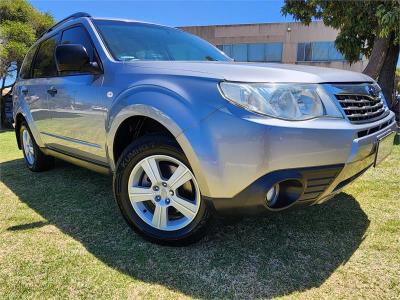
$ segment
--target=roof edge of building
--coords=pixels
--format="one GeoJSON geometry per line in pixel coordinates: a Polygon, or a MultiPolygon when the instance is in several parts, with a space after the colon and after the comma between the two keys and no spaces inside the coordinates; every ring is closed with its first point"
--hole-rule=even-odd
{"type": "MultiPolygon", "coordinates": [[[[175,26],[178,28],[196,28],[215,27],[225,27],[244,26],[248,26],[265,25],[284,24],[301,24],[305,26],[308,26],[298,21],[293,21],[291,22],[272,22],[252,23],[248,23],[228,24],[220,24],[200,25],[191,25],[175,26]]],[[[318,21],[314,21],[310,22],[310,24],[317,23],[323,23],[323,21],[319,20],[318,21]]]]}

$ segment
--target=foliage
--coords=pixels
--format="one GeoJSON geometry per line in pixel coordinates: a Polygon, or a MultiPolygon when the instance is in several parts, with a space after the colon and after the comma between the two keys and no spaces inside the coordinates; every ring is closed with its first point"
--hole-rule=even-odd
{"type": "Polygon", "coordinates": [[[388,1],[378,6],[376,15],[378,19],[378,22],[380,30],[379,35],[383,37],[389,37],[392,32],[394,35],[394,40],[395,44],[400,44],[400,0],[395,1],[388,1]]]}
{"type": "Polygon", "coordinates": [[[395,87],[398,94],[400,95],[400,68],[397,68],[396,71],[396,76],[395,81],[396,79],[396,85],[395,87]]]}
{"type": "Polygon", "coordinates": [[[52,16],[47,13],[41,13],[25,0],[2,0],[0,3],[0,20],[2,20],[0,24],[0,77],[5,75],[8,67],[12,62],[16,62],[18,66],[20,66],[25,55],[29,48],[42,33],[54,23],[52,16]]]}
{"type": "Polygon", "coordinates": [[[281,10],[284,15],[291,14],[295,20],[308,24],[314,19],[323,21],[325,25],[340,30],[335,42],[338,50],[343,53],[349,62],[353,62],[357,61],[361,54],[368,57],[371,53],[375,38],[378,36],[385,37],[393,37],[392,41],[396,44],[400,44],[400,0],[382,1],[339,1],[317,0],[286,0],[284,5],[281,10]]]}

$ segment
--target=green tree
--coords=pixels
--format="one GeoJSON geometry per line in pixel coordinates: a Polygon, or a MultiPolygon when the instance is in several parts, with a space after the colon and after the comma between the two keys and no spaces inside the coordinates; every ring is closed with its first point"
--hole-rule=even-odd
{"type": "Polygon", "coordinates": [[[343,53],[347,60],[351,63],[357,61],[361,54],[369,58],[369,62],[363,72],[377,80],[381,87],[391,109],[395,108],[394,88],[395,84],[395,74],[396,66],[399,54],[400,34],[400,0],[382,1],[350,1],[294,0],[286,0],[284,5],[281,10],[284,15],[290,14],[297,20],[307,25],[314,19],[323,21],[325,25],[330,26],[340,31],[335,42],[337,50],[343,53]]]}
{"type": "Polygon", "coordinates": [[[30,47],[40,35],[48,29],[54,22],[52,16],[47,13],[41,13],[25,0],[1,0],[0,3],[0,128],[4,120],[4,109],[5,97],[3,97],[3,90],[9,78],[15,77],[15,66],[20,67],[24,57],[30,47]]]}
{"type": "Polygon", "coordinates": [[[8,67],[14,62],[19,66],[20,66],[25,55],[29,48],[40,35],[54,23],[52,16],[47,13],[41,13],[25,0],[1,0],[0,5],[0,78],[6,75],[8,67]]]}

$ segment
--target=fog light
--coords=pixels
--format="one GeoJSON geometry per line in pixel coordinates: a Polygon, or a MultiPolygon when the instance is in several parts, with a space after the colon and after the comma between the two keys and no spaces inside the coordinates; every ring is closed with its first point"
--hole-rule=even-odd
{"type": "Polygon", "coordinates": [[[269,189],[266,195],[267,205],[271,207],[273,207],[276,203],[278,198],[279,190],[279,184],[275,184],[274,186],[269,189]]]}

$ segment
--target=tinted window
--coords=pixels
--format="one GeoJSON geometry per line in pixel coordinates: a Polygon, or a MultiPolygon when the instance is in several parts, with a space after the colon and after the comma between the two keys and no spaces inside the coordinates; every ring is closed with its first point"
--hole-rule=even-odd
{"type": "Polygon", "coordinates": [[[345,60],[344,56],[336,49],[334,42],[325,42],[317,42],[299,43],[297,50],[297,61],[326,61],[345,60]]]}
{"type": "Polygon", "coordinates": [[[247,61],[247,44],[235,44],[233,45],[232,46],[232,58],[236,61],[243,62],[247,61]]]}
{"type": "Polygon", "coordinates": [[[46,77],[53,77],[57,76],[57,71],[54,52],[58,40],[57,35],[46,40],[40,44],[39,50],[36,56],[33,69],[33,78],[46,77]]]}
{"type": "Polygon", "coordinates": [[[283,44],[278,42],[276,43],[269,43],[265,44],[265,57],[266,57],[265,61],[272,62],[281,62],[282,60],[282,58],[283,44]]]}
{"type": "MultiPolygon", "coordinates": [[[[329,49],[329,55],[330,59],[335,60],[345,60],[345,59],[344,55],[337,50],[335,46],[336,45],[332,45],[334,46],[329,49]]],[[[362,57],[360,54],[360,59],[361,61],[362,57]]]]}
{"type": "Polygon", "coordinates": [[[334,47],[333,43],[327,42],[314,42],[316,43],[312,43],[312,60],[317,61],[326,61],[330,60],[329,54],[329,50],[332,46],[334,47]]]}
{"type": "Polygon", "coordinates": [[[311,43],[306,43],[305,46],[305,53],[304,57],[305,61],[310,61],[314,60],[312,58],[312,48],[311,43]]]}
{"type": "Polygon", "coordinates": [[[37,49],[37,45],[36,45],[32,47],[31,48],[26,55],[24,60],[21,66],[20,73],[20,77],[23,79],[27,79],[31,77],[31,72],[30,74],[32,62],[37,49]]]}
{"type": "Polygon", "coordinates": [[[297,61],[304,61],[305,59],[305,43],[299,43],[297,47],[297,61]]]}
{"type": "Polygon", "coordinates": [[[261,43],[257,44],[248,44],[248,61],[253,62],[261,62],[265,61],[265,45],[261,43]]]}
{"type": "Polygon", "coordinates": [[[135,60],[178,60],[203,61],[201,60],[220,61],[226,61],[230,59],[222,54],[218,49],[207,42],[195,36],[176,29],[161,26],[131,22],[96,20],[95,22],[110,51],[116,60],[122,61],[135,60]]]}
{"type": "Polygon", "coordinates": [[[232,45],[223,45],[223,52],[230,57],[232,57],[233,56],[232,51],[232,45]]]}
{"type": "Polygon", "coordinates": [[[79,44],[84,46],[89,56],[91,62],[93,62],[95,57],[94,53],[94,49],[90,38],[88,34],[84,28],[80,26],[76,27],[74,27],[66,30],[63,32],[62,37],[61,44],[79,44]]]}
{"type": "Polygon", "coordinates": [[[230,44],[220,45],[224,53],[236,61],[263,62],[281,62],[282,58],[283,44],[280,42],[275,42],[271,43],[264,43],[242,44],[230,44]]]}

